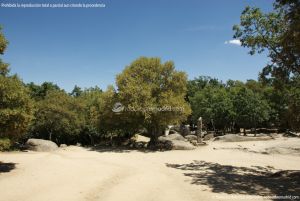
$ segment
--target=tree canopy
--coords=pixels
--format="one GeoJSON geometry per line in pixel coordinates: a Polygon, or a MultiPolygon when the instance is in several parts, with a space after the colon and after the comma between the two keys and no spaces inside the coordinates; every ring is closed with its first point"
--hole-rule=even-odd
{"type": "Polygon", "coordinates": [[[30,98],[28,94],[28,90],[24,87],[22,83],[17,76],[8,77],[0,76],[0,137],[7,137],[11,139],[16,139],[20,137],[25,134],[31,121],[33,118],[33,102],[30,98]]]}
{"type": "Polygon", "coordinates": [[[141,57],[133,62],[125,68],[123,72],[117,76],[116,81],[118,89],[118,97],[121,103],[128,109],[127,114],[138,121],[136,125],[146,128],[149,134],[154,139],[161,134],[162,131],[170,124],[175,124],[185,120],[190,113],[190,106],[186,103],[185,98],[187,90],[186,83],[187,85],[187,75],[183,72],[175,70],[174,62],[169,61],[164,63],[163,64],[159,58],[151,58],[141,57]]]}
{"type": "Polygon", "coordinates": [[[83,115],[84,109],[83,105],[78,101],[64,92],[60,91],[50,91],[44,98],[44,99],[37,102],[37,108],[35,114],[35,120],[34,120],[31,128],[31,132],[34,136],[39,138],[52,140],[59,144],[64,143],[71,144],[77,141],[82,128],[85,123],[84,120],[85,120],[83,115]]]}
{"type": "Polygon", "coordinates": [[[199,117],[202,117],[206,124],[212,123],[214,127],[221,129],[226,129],[226,127],[230,127],[230,125],[233,121],[235,116],[233,105],[229,95],[224,87],[219,87],[207,86],[201,90],[197,91],[193,97],[191,97],[191,103],[193,114],[193,119],[195,123],[199,117]]]}
{"type": "Polygon", "coordinates": [[[264,68],[261,73],[261,78],[265,79],[269,75],[277,79],[275,81],[279,82],[278,86],[289,81],[290,77],[294,75],[298,76],[300,72],[300,20],[300,3],[296,0],[277,0],[274,4],[274,11],[267,13],[263,13],[259,8],[253,7],[246,7],[241,16],[240,21],[240,25],[235,25],[233,28],[235,32],[234,38],[239,39],[241,42],[242,46],[250,48],[249,53],[252,55],[256,53],[262,53],[263,51],[267,51],[271,62],[266,66],[264,68]]]}
{"type": "MultiPolygon", "coordinates": [[[[8,75],[9,71],[8,64],[2,62],[0,58],[0,137],[6,137],[12,140],[15,140],[25,134],[31,121],[33,118],[32,114],[33,112],[33,103],[29,96],[28,90],[23,84],[21,80],[15,75],[11,76],[8,75]]],[[[8,43],[1,31],[1,26],[0,29],[0,54],[3,55],[8,43]]]]}
{"type": "MultiPolygon", "coordinates": [[[[8,42],[4,36],[2,32],[2,29],[0,25],[0,54],[3,55],[8,44],[8,42]]],[[[0,59],[0,75],[4,76],[8,74],[9,72],[9,66],[8,64],[3,62],[1,58],[0,59]]]]}

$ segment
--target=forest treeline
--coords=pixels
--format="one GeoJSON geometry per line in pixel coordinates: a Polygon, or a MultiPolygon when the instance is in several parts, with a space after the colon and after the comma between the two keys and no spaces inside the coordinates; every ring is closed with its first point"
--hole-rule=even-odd
{"type": "MultiPolygon", "coordinates": [[[[269,13],[262,13],[259,8],[252,8],[248,7],[242,12],[240,25],[234,25],[235,38],[241,40],[242,46],[250,48],[250,54],[260,53],[266,50],[271,61],[264,67],[257,81],[249,80],[245,82],[233,80],[222,82],[215,78],[200,76],[189,81],[185,72],[176,70],[173,61],[163,62],[158,58],[141,57],[134,61],[116,76],[116,87],[110,86],[105,90],[95,87],[82,89],[76,85],[72,92],[68,93],[52,82],[45,82],[40,85],[33,83],[25,83],[16,75],[11,75],[8,64],[0,60],[0,150],[6,149],[14,142],[21,142],[31,137],[51,140],[59,144],[75,144],[79,142],[86,145],[95,144],[107,139],[127,139],[137,133],[142,132],[149,136],[155,141],[168,125],[190,124],[192,126],[196,124],[197,119],[201,116],[207,129],[217,130],[223,132],[239,132],[241,128],[253,129],[260,128],[274,128],[284,130],[288,129],[298,131],[300,127],[300,33],[300,8],[298,0],[277,0],[274,5],[274,10],[269,13]],[[120,110],[114,111],[117,102],[120,110]],[[161,111],[157,108],[169,108],[161,111]]],[[[4,54],[8,43],[0,29],[0,54],[4,54]]]]}

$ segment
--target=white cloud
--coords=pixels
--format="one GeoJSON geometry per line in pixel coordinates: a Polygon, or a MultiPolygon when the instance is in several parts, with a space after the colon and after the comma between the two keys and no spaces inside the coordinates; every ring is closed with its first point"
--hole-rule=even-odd
{"type": "Polygon", "coordinates": [[[232,39],[234,40],[225,41],[225,44],[229,44],[236,45],[240,46],[241,45],[241,41],[237,39],[232,39]]]}

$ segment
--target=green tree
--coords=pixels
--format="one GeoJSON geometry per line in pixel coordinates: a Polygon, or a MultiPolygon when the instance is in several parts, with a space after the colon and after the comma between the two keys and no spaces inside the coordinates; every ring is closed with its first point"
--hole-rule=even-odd
{"type": "Polygon", "coordinates": [[[192,79],[194,80],[189,80],[187,84],[187,90],[188,88],[187,95],[187,100],[189,100],[189,97],[193,97],[197,91],[204,89],[205,87],[209,85],[210,86],[222,86],[224,85],[215,78],[212,78],[208,76],[199,76],[199,77],[192,79]]]}
{"type": "Polygon", "coordinates": [[[37,109],[35,113],[35,120],[32,125],[31,130],[31,134],[36,137],[51,140],[59,144],[63,143],[72,144],[76,143],[79,137],[81,131],[85,122],[83,114],[84,110],[84,106],[81,102],[62,91],[50,91],[45,97],[45,98],[37,102],[37,109]]]}
{"type": "Polygon", "coordinates": [[[134,119],[135,123],[136,124],[131,126],[146,128],[151,138],[151,142],[155,142],[158,136],[161,135],[163,130],[170,124],[180,123],[181,121],[185,121],[187,116],[190,114],[190,106],[186,103],[185,98],[187,90],[186,86],[187,84],[187,77],[184,72],[176,71],[173,62],[169,62],[161,63],[160,58],[151,58],[141,57],[133,62],[128,66],[124,70],[121,74],[117,75],[116,81],[118,89],[118,98],[120,101],[128,110],[124,112],[129,119],[134,119]]]}
{"type": "MultiPolygon", "coordinates": [[[[8,44],[8,42],[4,36],[2,32],[2,29],[0,25],[0,54],[3,55],[8,44]]],[[[9,73],[9,66],[6,62],[5,64],[0,58],[0,75],[5,76],[9,73]]]]}
{"type": "Polygon", "coordinates": [[[257,93],[263,95],[265,87],[262,82],[261,82],[254,80],[250,79],[252,80],[247,80],[245,84],[245,87],[251,90],[255,93],[257,93]]]}
{"type": "Polygon", "coordinates": [[[16,140],[20,137],[25,134],[30,123],[33,117],[33,102],[30,98],[28,94],[28,90],[23,85],[23,84],[17,76],[6,77],[0,74],[0,137],[7,137],[12,140],[16,140]]]}
{"type": "Polygon", "coordinates": [[[90,88],[83,90],[77,98],[77,100],[81,102],[84,106],[84,110],[83,113],[85,120],[85,124],[82,131],[80,136],[81,140],[80,141],[85,144],[95,144],[99,139],[103,137],[100,128],[100,116],[105,103],[103,101],[103,92],[100,88],[96,87],[94,88],[90,88]]]}
{"type": "Polygon", "coordinates": [[[113,86],[109,86],[106,91],[103,92],[102,97],[102,106],[100,109],[99,123],[98,124],[101,131],[103,135],[103,137],[112,139],[113,138],[117,138],[130,137],[137,132],[140,127],[138,119],[135,118],[129,114],[125,112],[117,113],[113,111],[113,109],[116,103],[120,102],[118,95],[115,90],[113,86]]]}
{"type": "Polygon", "coordinates": [[[85,123],[83,131],[80,136],[85,139],[89,139],[91,144],[104,140],[110,139],[111,140],[131,137],[131,136],[137,132],[139,127],[135,123],[135,119],[130,117],[124,113],[116,113],[111,110],[114,108],[115,103],[119,101],[115,90],[112,86],[108,86],[107,90],[103,91],[98,88],[91,88],[83,91],[81,95],[78,99],[84,102],[85,107],[84,111],[85,119],[85,123]]]}
{"type": "MultiPolygon", "coordinates": [[[[28,91],[24,86],[22,82],[16,75],[10,76],[8,75],[9,71],[8,64],[3,63],[0,59],[0,137],[6,137],[12,140],[16,140],[20,137],[25,134],[30,123],[33,117],[32,115],[33,111],[33,103],[28,95],[28,91]]],[[[0,27],[0,54],[4,54],[4,52],[8,43],[2,33],[0,27]]]]}
{"type": "Polygon", "coordinates": [[[232,88],[230,89],[232,101],[236,116],[235,121],[240,127],[247,128],[255,128],[255,129],[264,122],[268,121],[269,119],[270,112],[270,108],[267,102],[259,93],[255,93],[251,90],[245,87],[235,87],[237,88],[232,88]]]}
{"type": "Polygon", "coordinates": [[[280,90],[278,90],[271,85],[265,85],[264,87],[263,94],[270,107],[270,117],[268,121],[268,126],[270,127],[274,127],[284,129],[288,127],[287,111],[288,105],[288,101],[289,97],[286,95],[289,94],[289,90],[287,86],[283,86],[280,90]]]}
{"type": "Polygon", "coordinates": [[[288,105],[287,109],[288,109],[287,113],[287,117],[289,125],[291,129],[299,131],[300,129],[300,75],[299,77],[295,77],[292,82],[292,86],[289,91],[288,100],[288,105]]]}
{"type": "Polygon", "coordinates": [[[192,114],[194,122],[200,117],[202,117],[205,123],[212,123],[215,128],[221,129],[225,132],[227,128],[230,128],[235,116],[232,102],[228,93],[224,87],[208,86],[201,90],[197,91],[195,95],[191,99],[192,114]]]}
{"type": "Polygon", "coordinates": [[[30,84],[26,84],[30,91],[30,96],[34,99],[38,101],[44,99],[48,92],[53,91],[63,91],[55,84],[51,82],[45,82],[40,85],[37,85],[32,82],[28,83],[30,84]]]}
{"type": "Polygon", "coordinates": [[[284,22],[286,26],[285,32],[284,32],[280,38],[280,44],[282,48],[280,51],[281,55],[286,57],[284,65],[291,69],[292,72],[298,72],[295,74],[299,75],[300,71],[300,15],[300,1],[298,0],[277,0],[274,6],[277,10],[282,10],[284,17],[284,22]]]}
{"type": "Polygon", "coordinates": [[[278,87],[282,86],[282,83],[287,83],[291,75],[300,74],[300,27],[300,3],[296,0],[278,0],[274,5],[274,11],[269,13],[264,13],[258,8],[246,7],[241,16],[240,25],[235,25],[233,28],[235,32],[234,38],[240,39],[242,46],[250,48],[250,54],[261,53],[266,50],[268,51],[268,55],[271,61],[263,70],[260,77],[264,78],[271,73],[272,76],[276,78],[274,81],[280,83],[276,83],[278,87]]]}
{"type": "Polygon", "coordinates": [[[79,86],[75,85],[74,88],[70,94],[71,96],[78,97],[82,94],[83,91],[82,90],[79,86]]]}

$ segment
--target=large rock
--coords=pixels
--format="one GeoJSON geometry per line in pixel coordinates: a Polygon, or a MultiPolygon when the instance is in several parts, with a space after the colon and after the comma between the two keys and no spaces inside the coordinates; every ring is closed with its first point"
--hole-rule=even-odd
{"type": "Polygon", "coordinates": [[[170,135],[175,134],[179,134],[176,130],[170,129],[168,133],[170,135]]]}
{"type": "Polygon", "coordinates": [[[263,137],[254,137],[246,136],[242,136],[235,134],[227,134],[227,135],[216,137],[215,140],[218,140],[226,142],[234,142],[251,141],[260,141],[269,140],[273,139],[273,138],[269,136],[263,137]]]}
{"type": "Polygon", "coordinates": [[[165,136],[161,136],[158,138],[157,147],[158,149],[173,150],[190,150],[195,149],[195,146],[194,146],[190,143],[182,136],[179,134],[170,134],[172,135],[165,136]]]}
{"type": "Polygon", "coordinates": [[[197,140],[197,136],[195,135],[188,135],[184,137],[189,141],[197,140]]]}
{"type": "Polygon", "coordinates": [[[58,147],[62,148],[66,148],[68,146],[65,144],[60,144],[60,146],[58,147]]]}
{"type": "Polygon", "coordinates": [[[27,148],[30,150],[35,151],[39,151],[44,152],[53,151],[57,149],[59,149],[58,148],[57,144],[53,142],[48,140],[36,139],[28,139],[28,141],[26,143],[27,148]]]}
{"type": "Polygon", "coordinates": [[[208,133],[210,134],[206,134],[203,139],[205,141],[209,140],[213,138],[214,138],[214,134],[212,133],[208,133]]]}
{"type": "MultiPolygon", "coordinates": [[[[185,136],[186,139],[191,142],[193,141],[197,141],[197,136],[195,135],[189,135],[185,136]]],[[[206,134],[205,136],[204,134],[203,140],[206,141],[211,139],[214,138],[214,134],[206,134]]]]}
{"type": "Polygon", "coordinates": [[[186,141],[186,139],[181,135],[177,133],[176,134],[172,134],[165,136],[161,136],[157,139],[162,140],[177,140],[186,141]]]}
{"type": "Polygon", "coordinates": [[[191,144],[191,143],[184,141],[177,140],[173,140],[171,141],[172,145],[172,150],[192,150],[196,148],[196,147],[191,144]]]}

